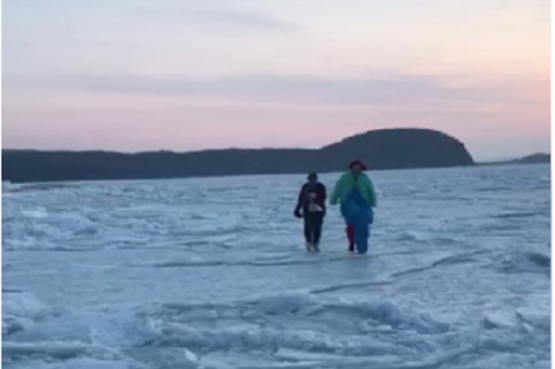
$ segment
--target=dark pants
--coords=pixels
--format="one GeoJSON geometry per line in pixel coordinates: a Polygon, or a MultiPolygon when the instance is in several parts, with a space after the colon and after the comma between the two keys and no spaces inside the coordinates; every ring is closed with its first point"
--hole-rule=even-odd
{"type": "Polygon", "coordinates": [[[303,214],[304,222],[304,234],[306,242],[313,244],[319,244],[322,232],[322,228],[324,216],[324,212],[306,212],[303,214]]]}

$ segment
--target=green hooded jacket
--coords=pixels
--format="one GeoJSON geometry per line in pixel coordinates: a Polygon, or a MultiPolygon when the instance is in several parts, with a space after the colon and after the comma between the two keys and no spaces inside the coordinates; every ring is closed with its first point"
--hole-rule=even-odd
{"type": "Polygon", "coordinates": [[[361,195],[368,203],[370,207],[376,207],[377,204],[375,192],[372,181],[370,179],[365,173],[361,172],[356,178],[352,172],[347,172],[341,176],[336,184],[329,202],[333,205],[337,204],[338,201],[342,202],[346,200],[350,191],[356,186],[361,195]]]}

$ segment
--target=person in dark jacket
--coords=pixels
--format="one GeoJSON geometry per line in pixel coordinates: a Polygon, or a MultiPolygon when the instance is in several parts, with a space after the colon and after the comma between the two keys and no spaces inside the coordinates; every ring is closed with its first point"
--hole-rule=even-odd
{"type": "Polygon", "coordinates": [[[307,251],[319,251],[319,245],[321,237],[323,221],[326,214],[326,200],[327,196],[326,187],[318,181],[318,177],[316,173],[310,173],[308,176],[308,182],[303,185],[300,190],[296,207],[293,214],[298,218],[304,218],[304,234],[307,251]]]}

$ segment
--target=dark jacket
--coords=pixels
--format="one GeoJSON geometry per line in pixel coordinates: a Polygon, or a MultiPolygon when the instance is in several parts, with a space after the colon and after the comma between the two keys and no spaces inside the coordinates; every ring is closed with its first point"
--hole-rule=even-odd
{"type": "Polygon", "coordinates": [[[308,209],[310,202],[310,195],[311,193],[315,195],[314,199],[314,203],[323,209],[323,213],[325,216],[327,193],[326,188],[320,181],[315,183],[305,183],[301,188],[298,197],[297,205],[295,209],[295,214],[299,214],[301,209],[303,214],[305,214],[309,211],[308,209]]]}

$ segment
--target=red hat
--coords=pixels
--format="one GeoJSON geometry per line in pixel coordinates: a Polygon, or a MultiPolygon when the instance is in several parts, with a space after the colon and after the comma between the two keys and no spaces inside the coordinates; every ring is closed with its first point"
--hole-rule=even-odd
{"type": "Polygon", "coordinates": [[[367,170],[367,167],[362,161],[358,160],[353,160],[349,165],[349,169],[352,169],[354,166],[359,165],[361,168],[362,171],[367,170]]]}

